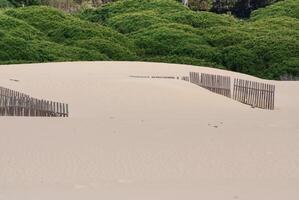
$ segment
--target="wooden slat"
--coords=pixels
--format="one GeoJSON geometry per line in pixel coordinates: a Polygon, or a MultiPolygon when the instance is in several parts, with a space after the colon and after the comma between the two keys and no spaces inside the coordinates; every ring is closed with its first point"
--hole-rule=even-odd
{"type": "Polygon", "coordinates": [[[41,116],[48,117],[55,116],[68,117],[68,104],[60,103],[55,104],[54,102],[46,100],[41,100],[33,98],[26,94],[22,93],[18,91],[7,89],[9,88],[0,87],[0,116],[41,116]]]}

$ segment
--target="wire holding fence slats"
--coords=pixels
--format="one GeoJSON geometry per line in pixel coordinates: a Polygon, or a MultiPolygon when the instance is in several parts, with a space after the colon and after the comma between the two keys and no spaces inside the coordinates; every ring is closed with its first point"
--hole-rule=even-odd
{"type": "Polygon", "coordinates": [[[0,116],[28,116],[51,117],[69,117],[68,104],[49,101],[46,100],[33,98],[26,94],[6,88],[0,87],[0,116]],[[57,108],[59,104],[59,109],[57,108]]]}
{"type": "Polygon", "coordinates": [[[275,85],[268,84],[245,80],[239,79],[234,79],[233,95],[233,99],[243,103],[246,104],[253,106],[251,107],[256,107],[264,109],[274,110],[275,85]]]}

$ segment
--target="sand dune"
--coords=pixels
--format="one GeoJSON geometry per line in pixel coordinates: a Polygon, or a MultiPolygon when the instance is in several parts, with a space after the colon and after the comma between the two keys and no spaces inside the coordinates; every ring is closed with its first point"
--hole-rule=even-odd
{"type": "Polygon", "coordinates": [[[0,117],[0,199],[138,199],[265,199],[282,199],[295,200],[299,199],[299,105],[299,82],[282,82],[261,80],[247,75],[215,69],[183,65],[130,62],[78,62],[74,63],[56,63],[0,66],[0,86],[6,87],[26,93],[38,98],[42,98],[69,103],[70,118],[34,118],[0,117]],[[276,109],[272,111],[256,109],[208,91],[195,85],[179,80],[130,78],[129,75],[160,75],[179,76],[188,75],[189,71],[204,72],[276,84],[276,109]]]}

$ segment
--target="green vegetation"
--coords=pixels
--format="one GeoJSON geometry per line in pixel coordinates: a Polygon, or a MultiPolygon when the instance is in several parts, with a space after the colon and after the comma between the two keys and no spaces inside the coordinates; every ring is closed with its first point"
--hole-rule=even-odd
{"type": "Polygon", "coordinates": [[[38,7],[30,7],[15,9],[11,9],[4,12],[0,13],[0,61],[3,63],[18,62],[40,62],[57,61],[88,60],[111,60],[126,59],[130,60],[135,58],[135,53],[130,50],[134,45],[120,34],[107,27],[87,22],[52,8],[36,6],[38,7]]]}
{"type": "Polygon", "coordinates": [[[13,5],[7,0],[0,0],[0,8],[12,7],[11,6],[13,5]]]}
{"type": "Polygon", "coordinates": [[[133,60],[178,63],[209,66],[227,69],[271,79],[277,79],[288,76],[299,76],[299,21],[298,14],[299,0],[286,0],[255,11],[252,18],[245,21],[237,19],[229,15],[222,15],[209,12],[195,12],[183,6],[176,0],[120,0],[95,9],[87,9],[75,15],[70,15],[52,8],[38,6],[4,10],[0,14],[0,63],[42,62],[55,61],[90,60],[133,60]]]}
{"type": "Polygon", "coordinates": [[[252,17],[254,19],[259,19],[277,17],[292,17],[298,19],[299,19],[299,5],[298,0],[284,0],[286,1],[282,1],[265,8],[262,8],[253,12],[252,17]]]}

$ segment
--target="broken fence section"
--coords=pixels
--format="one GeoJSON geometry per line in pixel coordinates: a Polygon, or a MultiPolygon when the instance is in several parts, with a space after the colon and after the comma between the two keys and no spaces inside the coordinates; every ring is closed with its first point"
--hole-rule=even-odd
{"type": "Polygon", "coordinates": [[[190,81],[189,78],[190,80],[189,76],[185,76],[181,77],[181,80],[189,82],[190,81]]]}
{"type": "MultiPolygon", "coordinates": [[[[234,79],[233,88],[231,85],[231,78],[228,76],[210,74],[194,72],[190,72],[188,76],[182,76],[181,80],[185,81],[190,82],[213,92],[233,99],[242,103],[250,105],[253,107],[264,109],[274,110],[275,90],[275,85],[268,84],[239,79],[234,79]]],[[[156,79],[154,78],[173,79],[179,79],[179,77],[171,76],[131,76],[129,77],[142,78],[151,78],[156,79]]]]}

